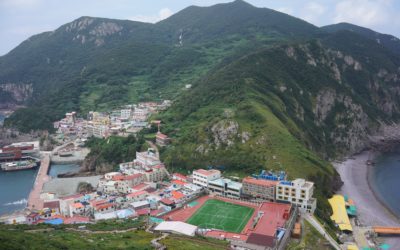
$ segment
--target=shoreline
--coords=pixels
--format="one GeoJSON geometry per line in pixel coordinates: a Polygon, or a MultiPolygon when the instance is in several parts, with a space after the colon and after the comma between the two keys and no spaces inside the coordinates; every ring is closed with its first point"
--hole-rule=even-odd
{"type": "MultiPolygon", "coordinates": [[[[354,201],[357,208],[358,218],[362,226],[389,226],[400,227],[400,220],[386,205],[381,199],[378,194],[376,194],[371,185],[371,166],[367,165],[366,162],[369,158],[370,151],[365,151],[354,155],[340,162],[334,162],[333,165],[339,174],[344,184],[338,192],[339,194],[346,195],[354,201]]],[[[396,247],[400,248],[400,238],[392,237],[380,237],[383,241],[396,247]]],[[[373,158],[377,157],[379,153],[374,153],[373,158]]]]}

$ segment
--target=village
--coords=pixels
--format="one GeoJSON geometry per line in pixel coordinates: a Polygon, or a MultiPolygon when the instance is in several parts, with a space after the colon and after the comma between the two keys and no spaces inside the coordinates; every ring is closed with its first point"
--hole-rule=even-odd
{"type": "MultiPolygon", "coordinates": [[[[291,238],[300,239],[302,235],[302,220],[306,219],[320,232],[333,248],[342,249],[313,215],[317,205],[317,200],[314,196],[315,183],[302,179],[289,180],[285,171],[262,171],[243,178],[226,176],[221,168],[208,166],[203,169],[195,169],[188,175],[180,173],[170,173],[164,163],[160,160],[159,149],[168,145],[171,141],[168,136],[160,132],[161,121],[156,120],[148,122],[151,115],[167,108],[172,102],[164,101],[160,103],[142,103],[124,106],[120,109],[109,112],[89,112],[87,119],[79,118],[75,112],[67,113],[64,119],[54,123],[54,128],[58,130],[54,136],[60,146],[51,152],[41,152],[41,165],[25,211],[1,218],[2,222],[8,224],[23,224],[34,225],[43,223],[52,225],[71,224],[90,224],[108,220],[145,220],[150,230],[154,232],[172,233],[189,236],[197,235],[229,241],[232,249],[284,249],[291,238]],[[70,178],[58,178],[54,184],[48,174],[51,162],[59,159],[74,160],[84,149],[85,142],[89,137],[106,138],[113,136],[124,136],[137,133],[155,123],[158,129],[151,147],[142,152],[137,152],[132,161],[119,163],[118,171],[110,172],[100,176],[86,177],[78,177],[80,185],[86,183],[90,190],[78,191],[74,185],[57,182],[70,178]],[[60,188],[69,188],[69,193],[59,192],[60,188]],[[57,187],[48,188],[52,185],[57,187]]],[[[334,213],[331,218],[342,232],[347,246],[351,248],[354,240],[346,236],[352,233],[352,225],[357,214],[356,208],[352,200],[336,194],[330,201],[334,213]]],[[[14,157],[39,153],[39,145],[17,144],[2,148],[2,154],[14,157]]],[[[355,228],[356,241],[367,242],[366,232],[355,228]]]]}

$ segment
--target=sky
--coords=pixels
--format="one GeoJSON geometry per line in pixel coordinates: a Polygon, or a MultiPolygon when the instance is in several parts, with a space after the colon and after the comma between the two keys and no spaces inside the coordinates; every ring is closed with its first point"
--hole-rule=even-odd
{"type": "MultiPolygon", "coordinates": [[[[231,0],[0,0],[0,55],[4,55],[23,41],[33,35],[46,31],[54,30],[64,24],[72,21],[82,16],[102,17],[120,19],[126,19],[153,23],[169,17],[190,5],[204,6],[233,1],[231,0]]],[[[318,26],[343,22],[348,22],[375,30],[382,33],[392,34],[400,38],[400,14],[400,0],[394,0],[267,0],[245,0],[256,7],[265,7],[280,11],[298,17],[318,26]]]]}

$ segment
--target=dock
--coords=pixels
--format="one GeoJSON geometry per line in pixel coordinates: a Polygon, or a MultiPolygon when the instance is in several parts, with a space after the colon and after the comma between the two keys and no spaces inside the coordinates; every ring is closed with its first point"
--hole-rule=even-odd
{"type": "Polygon", "coordinates": [[[47,153],[42,156],[40,167],[37,174],[34,185],[29,195],[27,204],[27,208],[32,209],[39,210],[43,208],[43,201],[40,197],[44,183],[45,183],[50,180],[50,176],[48,174],[49,169],[50,165],[50,154],[47,153]]]}

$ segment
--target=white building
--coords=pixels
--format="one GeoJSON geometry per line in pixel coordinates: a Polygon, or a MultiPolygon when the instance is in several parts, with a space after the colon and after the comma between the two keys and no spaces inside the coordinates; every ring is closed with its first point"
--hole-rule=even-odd
{"type": "Polygon", "coordinates": [[[104,125],[87,125],[86,127],[87,133],[89,136],[93,136],[97,138],[106,138],[108,137],[110,132],[108,126],[104,125]]]}
{"type": "Polygon", "coordinates": [[[314,183],[307,181],[303,179],[296,179],[293,181],[281,181],[277,184],[276,193],[276,200],[279,201],[289,202],[298,206],[301,211],[305,212],[314,213],[316,206],[316,199],[312,197],[314,189],[314,183]]]}
{"type": "Polygon", "coordinates": [[[154,149],[150,148],[147,151],[143,152],[136,152],[136,159],[134,160],[134,164],[138,166],[145,167],[149,167],[161,164],[161,162],[159,158],[159,156],[155,151],[154,149]]]}
{"type": "Polygon", "coordinates": [[[145,121],[148,117],[150,113],[148,109],[146,108],[135,108],[133,113],[132,115],[132,119],[136,121],[145,121]]]}
{"type": "Polygon", "coordinates": [[[218,170],[209,170],[199,169],[193,171],[193,183],[199,186],[204,187],[208,187],[208,185],[209,181],[213,180],[218,179],[221,177],[221,172],[218,170]]]}
{"type": "Polygon", "coordinates": [[[241,195],[242,183],[241,183],[224,178],[217,178],[219,179],[210,180],[208,183],[208,189],[210,192],[218,194],[225,197],[234,198],[240,198],[241,195]]]}
{"type": "Polygon", "coordinates": [[[154,230],[157,231],[162,232],[166,232],[190,236],[194,236],[198,226],[194,226],[183,222],[177,221],[164,221],[157,225],[154,230]]]}
{"type": "Polygon", "coordinates": [[[132,111],[131,109],[121,109],[120,114],[120,118],[123,119],[129,119],[131,117],[132,111]]]}

